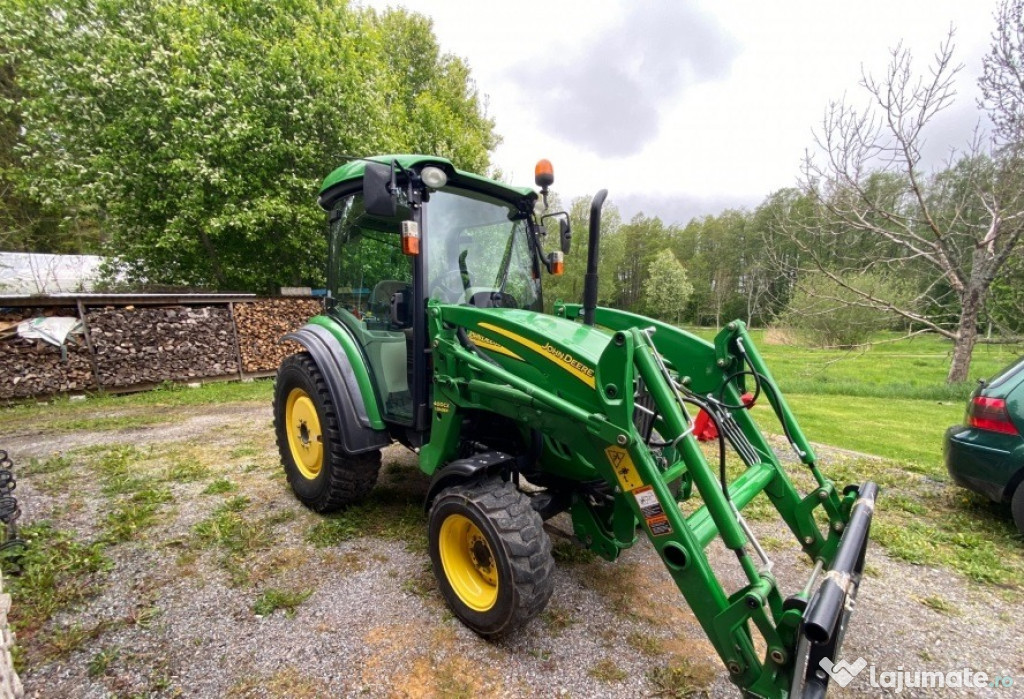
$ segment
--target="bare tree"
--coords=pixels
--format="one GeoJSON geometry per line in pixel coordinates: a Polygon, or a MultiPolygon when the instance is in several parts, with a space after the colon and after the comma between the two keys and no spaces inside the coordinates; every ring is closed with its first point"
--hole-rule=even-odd
{"type": "Polygon", "coordinates": [[[923,75],[915,73],[910,52],[900,46],[891,51],[891,60],[881,80],[865,73],[860,83],[870,96],[870,107],[860,110],[843,101],[831,103],[816,138],[821,153],[805,157],[801,187],[814,204],[813,215],[786,221],[783,227],[790,259],[798,261],[796,273],[817,271],[852,292],[855,302],[905,319],[909,324],[927,328],[953,341],[953,355],[947,381],[966,381],[974,347],[979,340],[978,325],[991,286],[1018,243],[1024,226],[1024,122],[1024,28],[1021,23],[1024,0],[1004,0],[995,14],[997,25],[979,82],[985,99],[979,104],[994,125],[989,136],[977,129],[973,140],[960,151],[953,151],[944,168],[926,174],[921,166],[926,130],[955,99],[955,79],[962,66],[955,64],[952,29],[923,75]],[[915,284],[915,293],[898,298],[885,297],[855,282],[865,270],[915,284]]]}

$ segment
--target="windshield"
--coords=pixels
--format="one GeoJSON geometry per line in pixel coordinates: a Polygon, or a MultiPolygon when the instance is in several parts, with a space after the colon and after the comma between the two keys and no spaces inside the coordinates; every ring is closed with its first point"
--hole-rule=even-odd
{"type": "Polygon", "coordinates": [[[541,309],[540,283],[531,252],[526,216],[512,204],[466,190],[448,188],[431,195],[427,208],[428,262],[428,297],[447,303],[467,304],[483,307],[504,307],[541,309]]]}

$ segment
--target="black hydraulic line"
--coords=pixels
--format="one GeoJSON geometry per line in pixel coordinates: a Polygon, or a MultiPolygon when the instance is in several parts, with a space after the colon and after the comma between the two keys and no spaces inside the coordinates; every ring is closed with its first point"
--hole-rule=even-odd
{"type": "Polygon", "coordinates": [[[598,191],[591,203],[589,226],[589,246],[586,273],[584,279],[583,304],[583,324],[594,326],[594,312],[597,306],[598,288],[598,269],[601,210],[608,193],[605,189],[598,191]]]}
{"type": "Polygon", "coordinates": [[[478,348],[469,338],[464,327],[459,327],[456,332],[457,337],[464,348],[492,364],[499,367],[501,366],[498,362],[478,348]]]}

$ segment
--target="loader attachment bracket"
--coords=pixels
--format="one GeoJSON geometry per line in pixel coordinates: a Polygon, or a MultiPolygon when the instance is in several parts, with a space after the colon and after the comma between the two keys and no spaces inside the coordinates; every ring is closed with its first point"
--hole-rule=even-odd
{"type": "MultiPolygon", "coordinates": [[[[825,696],[830,678],[827,668],[836,662],[849,619],[853,611],[863,571],[870,527],[878,489],[875,483],[867,482],[858,489],[858,494],[831,566],[806,607],[798,641],[796,664],[790,696],[809,699],[825,696]]],[[[809,586],[814,582],[813,574],[809,586]]]]}

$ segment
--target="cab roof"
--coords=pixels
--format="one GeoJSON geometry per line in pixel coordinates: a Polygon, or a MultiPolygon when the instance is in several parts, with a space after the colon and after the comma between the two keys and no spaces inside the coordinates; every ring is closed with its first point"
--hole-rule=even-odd
{"type": "Polygon", "coordinates": [[[394,154],[372,156],[359,160],[351,160],[332,171],[322,183],[319,194],[321,202],[326,202],[325,194],[341,185],[362,180],[368,161],[373,161],[388,164],[395,160],[402,168],[417,168],[427,165],[434,165],[442,168],[449,177],[449,185],[461,186],[482,191],[503,198],[537,197],[537,193],[532,188],[509,185],[472,173],[457,169],[451,161],[443,157],[417,154],[394,154]]]}

